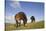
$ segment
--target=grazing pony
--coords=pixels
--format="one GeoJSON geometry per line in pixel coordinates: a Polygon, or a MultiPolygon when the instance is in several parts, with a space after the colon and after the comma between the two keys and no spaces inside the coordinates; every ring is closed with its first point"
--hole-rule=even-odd
{"type": "Polygon", "coordinates": [[[35,17],[33,16],[29,19],[31,19],[31,23],[34,22],[35,22],[35,17]]]}
{"type": "Polygon", "coordinates": [[[24,25],[24,27],[27,22],[27,18],[24,12],[20,12],[16,14],[15,17],[16,23],[18,28],[19,25],[20,27],[21,21],[22,20],[24,25]]]}

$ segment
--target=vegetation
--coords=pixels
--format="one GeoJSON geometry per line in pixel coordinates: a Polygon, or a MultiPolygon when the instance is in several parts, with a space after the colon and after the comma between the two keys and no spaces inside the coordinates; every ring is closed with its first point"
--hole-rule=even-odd
{"type": "Polygon", "coordinates": [[[25,28],[23,24],[21,24],[21,26],[17,28],[16,29],[16,24],[5,24],[5,31],[15,30],[24,29],[37,29],[44,28],[44,21],[42,21],[38,22],[28,23],[25,25],[25,28]]]}

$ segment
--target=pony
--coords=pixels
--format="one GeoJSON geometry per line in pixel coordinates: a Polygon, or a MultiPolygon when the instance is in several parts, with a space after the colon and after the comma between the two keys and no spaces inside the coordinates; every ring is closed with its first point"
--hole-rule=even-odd
{"type": "Polygon", "coordinates": [[[20,12],[16,14],[15,17],[16,22],[17,26],[16,27],[20,26],[21,22],[22,20],[24,25],[24,27],[27,22],[27,18],[24,12],[20,12]],[[18,26],[18,24],[19,24],[19,25],[18,26]]]}
{"type": "Polygon", "coordinates": [[[31,16],[30,20],[31,18],[31,23],[34,22],[35,22],[35,18],[36,17],[32,16],[31,16]]]}

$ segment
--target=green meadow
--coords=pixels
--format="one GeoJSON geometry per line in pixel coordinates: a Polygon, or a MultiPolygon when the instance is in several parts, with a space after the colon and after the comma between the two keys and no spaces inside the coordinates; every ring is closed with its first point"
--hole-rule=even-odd
{"type": "Polygon", "coordinates": [[[44,28],[44,21],[39,21],[39,22],[27,23],[25,26],[25,28],[23,24],[21,24],[21,26],[17,28],[16,29],[16,24],[7,24],[9,23],[5,24],[5,31],[15,30],[19,30],[30,29],[40,29],[44,28]]]}

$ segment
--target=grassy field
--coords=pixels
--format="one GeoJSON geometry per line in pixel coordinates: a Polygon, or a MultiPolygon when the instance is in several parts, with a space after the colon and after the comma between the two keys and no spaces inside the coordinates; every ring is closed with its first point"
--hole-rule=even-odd
{"type": "Polygon", "coordinates": [[[23,24],[21,24],[21,26],[17,28],[16,29],[16,24],[6,24],[5,27],[5,31],[16,30],[18,30],[23,29],[21,30],[26,29],[39,29],[44,28],[44,21],[41,21],[39,22],[27,23],[24,28],[23,24]]]}

